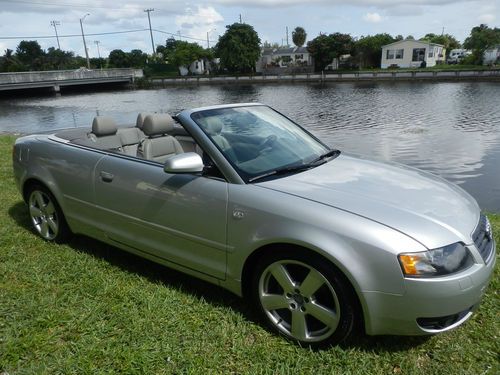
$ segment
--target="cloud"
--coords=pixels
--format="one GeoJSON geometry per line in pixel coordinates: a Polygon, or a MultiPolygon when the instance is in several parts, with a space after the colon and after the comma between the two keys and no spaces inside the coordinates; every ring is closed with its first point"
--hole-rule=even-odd
{"type": "Polygon", "coordinates": [[[483,14],[478,17],[478,21],[481,23],[488,24],[492,24],[495,20],[496,19],[495,15],[491,14],[483,14]]]}
{"type": "Polygon", "coordinates": [[[378,23],[382,21],[382,17],[377,13],[368,13],[364,15],[363,18],[366,22],[374,23],[378,23]]]}
{"type": "MultiPolygon", "coordinates": [[[[219,13],[211,6],[202,6],[198,5],[196,9],[188,8],[186,9],[185,14],[176,16],[175,21],[176,26],[181,30],[181,34],[200,39],[206,40],[207,33],[217,28],[224,20],[223,16],[219,13]]],[[[213,39],[213,34],[210,38],[213,39]]]]}
{"type": "MultiPolygon", "coordinates": [[[[470,2],[470,0],[352,0],[348,1],[344,0],[310,0],[306,3],[317,5],[344,5],[365,6],[369,6],[381,8],[388,8],[400,5],[410,5],[421,6],[455,4],[459,2],[470,2]]],[[[211,2],[218,4],[232,6],[265,7],[284,7],[305,5],[303,0],[214,0],[211,2]]]]}

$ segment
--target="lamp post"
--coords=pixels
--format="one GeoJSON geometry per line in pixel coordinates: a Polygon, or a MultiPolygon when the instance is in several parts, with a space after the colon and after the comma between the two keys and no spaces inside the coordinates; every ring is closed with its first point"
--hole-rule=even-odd
{"type": "Polygon", "coordinates": [[[100,41],[96,40],[93,42],[96,44],[97,48],[98,55],[100,68],[102,71],[102,65],[101,60],[100,51],[99,47],[100,41]]]}
{"type": "Polygon", "coordinates": [[[217,29],[215,28],[212,29],[208,31],[207,32],[207,49],[210,48],[209,38],[209,34],[217,29]]]}
{"type": "Polygon", "coordinates": [[[79,20],[80,22],[82,36],[85,52],[87,64],[87,68],[90,69],[90,63],[89,59],[88,52],[85,39],[83,27],[83,20],[91,13],[87,13],[79,20]]]}

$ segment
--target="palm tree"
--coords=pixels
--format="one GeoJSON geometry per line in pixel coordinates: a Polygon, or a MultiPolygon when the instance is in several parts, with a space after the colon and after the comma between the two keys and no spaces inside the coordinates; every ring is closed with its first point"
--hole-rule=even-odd
{"type": "Polygon", "coordinates": [[[294,44],[298,47],[299,47],[303,46],[306,40],[307,36],[307,34],[304,28],[300,27],[296,27],[292,32],[292,39],[294,44]]]}

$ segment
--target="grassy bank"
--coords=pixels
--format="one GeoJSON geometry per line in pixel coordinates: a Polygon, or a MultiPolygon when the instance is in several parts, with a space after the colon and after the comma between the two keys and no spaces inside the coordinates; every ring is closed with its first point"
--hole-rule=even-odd
{"type": "MultiPolygon", "coordinates": [[[[12,175],[11,156],[13,136],[0,136],[0,339],[0,373],[18,374],[35,373],[182,373],[367,374],[498,374],[499,337],[498,291],[500,278],[497,271],[479,310],[468,323],[454,331],[429,338],[385,337],[362,337],[342,346],[316,352],[300,348],[268,332],[255,322],[244,302],[223,290],[89,239],[77,237],[65,245],[48,244],[30,231],[27,210],[16,190],[12,175]]],[[[500,216],[491,215],[497,240],[500,232],[500,216]]]]}

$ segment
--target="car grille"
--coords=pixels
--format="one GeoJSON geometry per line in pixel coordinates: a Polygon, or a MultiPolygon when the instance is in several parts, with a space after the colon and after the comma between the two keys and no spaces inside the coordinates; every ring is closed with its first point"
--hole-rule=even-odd
{"type": "Polygon", "coordinates": [[[492,253],[494,243],[490,225],[487,218],[484,214],[481,214],[480,219],[478,225],[472,235],[472,238],[484,261],[487,262],[489,259],[492,253]],[[490,227],[489,231],[486,227],[490,227]]]}

